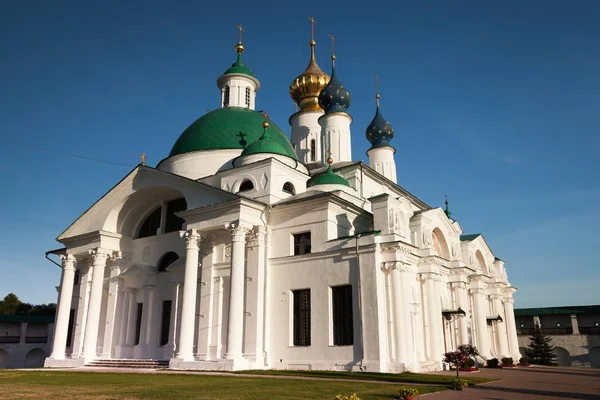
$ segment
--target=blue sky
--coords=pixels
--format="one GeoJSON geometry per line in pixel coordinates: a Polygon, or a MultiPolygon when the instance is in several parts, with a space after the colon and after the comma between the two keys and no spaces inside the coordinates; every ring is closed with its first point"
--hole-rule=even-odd
{"type": "Polygon", "coordinates": [[[600,266],[593,251],[599,245],[600,165],[600,3],[593,1],[414,1],[324,3],[309,8],[310,3],[274,2],[215,2],[208,7],[200,2],[164,1],[91,2],[61,1],[1,2],[0,7],[0,174],[0,297],[13,290],[24,302],[55,302],[60,269],[44,259],[44,251],[61,247],[54,238],[139,162],[139,154],[145,151],[152,166],[166,156],[181,131],[207,111],[220,107],[216,79],[235,61],[236,24],[244,24],[245,61],[262,83],[256,102],[289,134],[288,116],[296,110],[288,94],[288,85],[309,63],[310,15],[316,18],[317,62],[329,72],[329,32],[336,37],[337,75],[351,93],[353,159],[367,161],[365,130],[374,114],[374,73],[380,77],[381,111],[394,127],[398,183],[432,206],[442,206],[447,192],[453,214],[467,233],[483,233],[493,252],[505,260],[511,282],[521,290],[516,294],[516,307],[599,304],[600,266]],[[99,163],[65,156],[58,153],[103,161],[99,163]]]}

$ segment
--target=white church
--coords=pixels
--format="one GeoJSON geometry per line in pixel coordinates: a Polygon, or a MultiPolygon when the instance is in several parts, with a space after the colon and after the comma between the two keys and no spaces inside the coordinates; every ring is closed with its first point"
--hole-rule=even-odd
{"type": "Polygon", "coordinates": [[[393,126],[380,114],[379,94],[372,124],[351,131],[350,95],[335,72],[333,54],[331,77],[317,66],[313,33],[308,68],[291,82],[290,95],[299,108],[289,119],[291,139],[270,119],[256,110],[256,96],[261,83],[242,61],[243,42],[236,44],[237,61],[217,79],[222,106],[198,118],[176,140],[168,157],[155,167],[139,164],[56,238],[64,248],[48,252],[62,257],[62,274],[51,354],[44,363],[48,367],[82,366],[100,360],[167,360],[170,368],[218,370],[277,369],[347,370],[377,372],[429,371],[443,369],[443,353],[466,343],[475,345],[485,358],[510,356],[518,360],[519,352],[513,309],[514,287],[509,283],[503,261],[495,256],[481,234],[465,234],[447,209],[430,207],[397,183],[393,126]],[[364,133],[371,146],[367,153],[370,164],[351,160],[351,141],[361,140],[364,133]]]}

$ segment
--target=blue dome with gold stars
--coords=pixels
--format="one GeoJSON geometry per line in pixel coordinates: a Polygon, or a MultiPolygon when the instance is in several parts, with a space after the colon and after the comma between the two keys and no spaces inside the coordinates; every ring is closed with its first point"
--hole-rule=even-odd
{"type": "Polygon", "coordinates": [[[335,73],[335,68],[333,65],[331,77],[327,85],[320,93],[318,99],[320,107],[324,110],[326,114],[337,112],[345,112],[351,103],[351,98],[350,94],[338,79],[335,73]]]}
{"type": "Polygon", "coordinates": [[[382,116],[379,110],[379,106],[377,106],[376,112],[375,116],[366,130],[366,134],[367,138],[372,145],[371,148],[375,148],[389,146],[391,147],[390,142],[394,135],[394,130],[390,123],[382,116]]]}

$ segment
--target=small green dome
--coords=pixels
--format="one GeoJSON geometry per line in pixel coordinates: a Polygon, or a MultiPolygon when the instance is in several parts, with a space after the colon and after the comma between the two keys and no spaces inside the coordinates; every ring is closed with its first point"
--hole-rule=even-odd
{"type": "Polygon", "coordinates": [[[350,185],[347,180],[333,172],[331,165],[330,164],[325,173],[323,173],[317,176],[310,182],[310,186],[322,185],[329,184],[335,184],[344,185],[350,187],[350,185]]]}
{"type": "MultiPolygon", "coordinates": [[[[194,151],[225,149],[243,149],[250,143],[256,142],[263,134],[264,115],[260,113],[243,107],[225,107],[207,113],[189,126],[180,136],[170,152],[169,157],[194,151]]],[[[286,136],[276,124],[269,120],[270,126],[269,130],[270,142],[277,144],[278,154],[283,154],[297,161],[296,154],[286,136]]]]}
{"type": "Polygon", "coordinates": [[[245,155],[267,153],[277,154],[281,155],[288,156],[286,149],[281,143],[273,138],[270,133],[269,128],[265,129],[263,134],[258,140],[253,142],[246,147],[243,151],[241,155],[245,155]]]}
{"type": "Polygon", "coordinates": [[[247,75],[253,77],[255,77],[251,70],[242,62],[241,53],[238,53],[237,62],[233,63],[231,67],[225,71],[224,75],[229,74],[242,74],[247,75]]]}

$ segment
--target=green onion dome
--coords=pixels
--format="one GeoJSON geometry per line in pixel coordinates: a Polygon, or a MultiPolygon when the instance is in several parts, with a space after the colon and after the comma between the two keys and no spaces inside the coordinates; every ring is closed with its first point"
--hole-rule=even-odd
{"type": "Polygon", "coordinates": [[[379,110],[379,106],[377,106],[376,112],[375,116],[367,128],[366,133],[367,138],[372,145],[371,149],[372,148],[391,146],[390,142],[394,135],[394,130],[390,123],[382,116],[379,110]]]}
{"type": "Polygon", "coordinates": [[[326,171],[312,179],[309,183],[310,186],[333,184],[344,185],[350,187],[350,185],[346,179],[334,173],[332,169],[331,165],[329,165],[326,171]]]}
{"type": "Polygon", "coordinates": [[[267,121],[263,122],[263,127],[264,131],[262,136],[257,140],[248,145],[243,151],[241,155],[243,156],[245,155],[267,153],[277,154],[285,156],[289,156],[285,147],[277,140],[272,136],[269,127],[271,126],[267,121]]]}
{"type": "MultiPolygon", "coordinates": [[[[263,114],[247,108],[239,107],[225,107],[207,113],[189,126],[180,136],[174,145],[168,157],[195,151],[225,149],[244,149],[248,143],[253,143],[259,140],[264,133],[262,127],[264,119],[263,114]]],[[[297,161],[296,154],[286,136],[276,124],[268,120],[270,126],[269,133],[269,140],[265,143],[270,143],[269,148],[276,150],[278,154],[283,154],[297,161]]]]}
{"type": "Polygon", "coordinates": [[[324,110],[326,114],[337,112],[345,112],[351,103],[351,98],[350,94],[340,82],[335,73],[335,66],[332,66],[332,72],[331,77],[326,87],[320,92],[318,100],[319,100],[319,106],[324,110]]]}
{"type": "Polygon", "coordinates": [[[253,77],[255,77],[251,70],[242,62],[242,57],[241,52],[239,52],[237,57],[237,61],[233,63],[231,67],[225,71],[223,75],[232,74],[242,74],[247,75],[253,77]]]}

